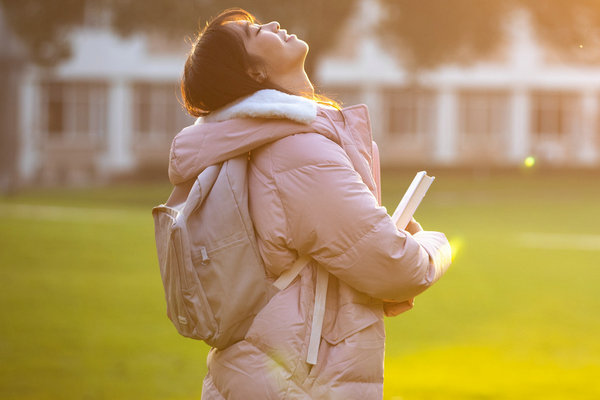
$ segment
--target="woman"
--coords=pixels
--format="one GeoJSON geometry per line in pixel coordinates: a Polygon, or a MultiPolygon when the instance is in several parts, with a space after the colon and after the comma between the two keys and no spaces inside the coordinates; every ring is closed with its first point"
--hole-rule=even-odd
{"type": "Polygon", "coordinates": [[[367,111],[364,105],[339,110],[318,100],[303,65],[309,46],[294,35],[290,35],[275,22],[261,25],[246,11],[235,9],[225,11],[208,24],[194,45],[186,63],[181,85],[185,106],[192,115],[204,118],[176,135],[171,150],[169,176],[174,185],[183,185],[208,166],[245,153],[249,155],[249,205],[267,275],[273,280],[292,266],[299,255],[308,255],[312,260],[289,286],[276,294],[256,317],[244,339],[223,350],[211,349],[203,390],[204,399],[381,399],[383,389],[384,315],[393,316],[412,307],[412,298],[434,283],[450,264],[449,244],[442,233],[423,231],[414,219],[405,230],[398,230],[380,203],[379,167],[376,147],[372,141],[367,111]],[[329,278],[322,326],[315,362],[307,363],[318,272],[324,270],[329,278]]]}

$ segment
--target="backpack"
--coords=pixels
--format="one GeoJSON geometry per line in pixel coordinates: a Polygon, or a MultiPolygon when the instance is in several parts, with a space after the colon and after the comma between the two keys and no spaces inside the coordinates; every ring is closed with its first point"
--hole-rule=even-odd
{"type": "Polygon", "coordinates": [[[243,339],[254,318],[276,292],[288,286],[310,260],[306,255],[297,259],[293,266],[272,283],[267,279],[263,262],[258,249],[254,229],[248,210],[247,154],[210,166],[199,174],[184,202],[175,206],[160,205],[152,209],[155,228],[155,237],[160,269],[167,306],[167,315],[181,335],[204,341],[211,346],[221,349],[243,339]]]}

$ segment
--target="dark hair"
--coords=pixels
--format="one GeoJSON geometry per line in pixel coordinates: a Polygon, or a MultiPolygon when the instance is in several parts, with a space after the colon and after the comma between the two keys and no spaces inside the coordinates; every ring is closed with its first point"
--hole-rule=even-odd
{"type": "MultiPolygon", "coordinates": [[[[251,13],[239,8],[232,8],[224,11],[207,23],[194,42],[185,64],[180,86],[184,106],[189,114],[196,117],[203,116],[238,99],[263,89],[275,89],[290,94],[289,91],[271,82],[268,77],[260,83],[249,75],[249,71],[263,68],[263,61],[258,57],[250,55],[246,50],[243,40],[237,32],[224,26],[229,22],[244,21],[251,23],[260,23],[251,13]]],[[[315,95],[310,98],[318,102],[331,105],[339,110],[339,105],[334,101],[322,95],[315,95]]]]}
{"type": "Polygon", "coordinates": [[[243,40],[233,29],[224,26],[229,22],[240,21],[257,22],[256,18],[246,11],[238,8],[226,10],[210,21],[200,33],[195,41],[186,61],[180,86],[184,105],[190,115],[197,117],[205,115],[237,99],[263,89],[275,89],[288,93],[285,89],[271,83],[267,78],[262,83],[252,78],[248,72],[251,68],[256,69],[262,68],[262,59],[252,56],[246,51],[243,40]]]}

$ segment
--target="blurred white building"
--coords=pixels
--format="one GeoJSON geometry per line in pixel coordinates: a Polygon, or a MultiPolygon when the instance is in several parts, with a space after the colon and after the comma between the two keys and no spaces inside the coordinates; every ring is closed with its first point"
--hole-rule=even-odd
{"type": "MultiPolygon", "coordinates": [[[[536,43],[526,18],[517,16],[507,34],[512,36],[503,60],[462,67],[449,65],[411,78],[400,64],[382,49],[373,34],[354,38],[350,31],[331,55],[322,60],[317,72],[317,82],[332,96],[338,94],[345,104],[364,102],[370,107],[374,135],[380,146],[383,165],[453,166],[484,165],[509,167],[519,165],[529,154],[547,165],[599,167],[600,142],[599,125],[600,68],[547,64],[541,48],[536,43]]],[[[170,140],[181,128],[193,122],[178,101],[178,81],[184,64],[186,47],[174,48],[153,38],[138,36],[121,38],[101,26],[75,30],[72,35],[72,58],[49,72],[30,65],[23,69],[19,86],[18,107],[18,180],[23,183],[38,181],[52,183],[101,181],[120,174],[142,169],[166,170],[170,140]]],[[[373,23],[377,18],[377,8],[365,6],[359,18],[350,24],[373,23]]]]}
{"type": "Polygon", "coordinates": [[[600,134],[599,129],[600,65],[593,68],[549,61],[541,45],[536,42],[527,14],[515,11],[512,19],[506,23],[506,46],[497,56],[495,61],[482,62],[467,66],[446,65],[436,70],[411,76],[394,58],[383,49],[373,33],[368,34],[379,18],[375,0],[365,0],[355,20],[350,21],[335,54],[322,61],[318,78],[332,93],[339,93],[346,103],[365,102],[369,105],[373,129],[382,153],[382,158],[387,165],[476,165],[513,166],[522,164],[525,158],[532,155],[540,163],[553,166],[586,167],[599,167],[600,134]]]}
{"type": "Polygon", "coordinates": [[[169,51],[157,41],[139,35],[124,39],[105,29],[86,28],[72,33],[73,58],[49,72],[32,66],[25,71],[21,85],[20,106],[21,143],[19,168],[21,177],[24,181],[65,182],[74,183],[105,179],[134,170],[166,168],[170,144],[174,135],[185,126],[193,123],[193,119],[185,114],[178,100],[178,82],[185,58],[185,48],[169,51]]]}

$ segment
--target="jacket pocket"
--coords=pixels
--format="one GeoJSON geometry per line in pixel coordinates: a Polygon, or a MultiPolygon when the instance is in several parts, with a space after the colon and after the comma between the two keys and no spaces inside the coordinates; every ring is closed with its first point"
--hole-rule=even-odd
{"type": "MultiPolygon", "coordinates": [[[[353,303],[349,303],[340,307],[337,313],[335,320],[332,325],[326,326],[322,335],[327,342],[332,345],[336,345],[340,343],[356,333],[364,330],[377,322],[381,319],[375,311],[371,310],[368,306],[353,303]]],[[[355,343],[359,346],[365,345],[366,347],[377,346],[383,343],[385,339],[385,332],[376,332],[376,334],[370,333],[361,339],[365,339],[365,343],[355,343]]]]}
{"type": "Polygon", "coordinates": [[[383,367],[385,335],[382,313],[361,304],[351,303],[340,307],[336,320],[323,331],[318,363],[311,368],[304,385],[315,388],[312,393],[317,397],[321,398],[319,391],[323,391],[322,398],[361,398],[365,396],[357,396],[353,389],[342,389],[353,382],[381,385],[383,381],[383,367]],[[335,395],[330,394],[332,385],[339,389],[335,395]]]}

